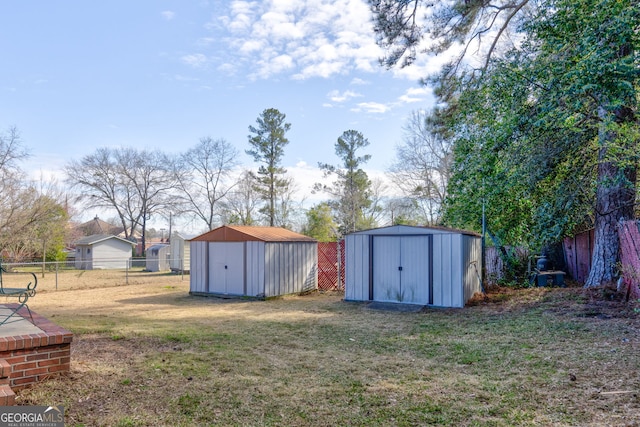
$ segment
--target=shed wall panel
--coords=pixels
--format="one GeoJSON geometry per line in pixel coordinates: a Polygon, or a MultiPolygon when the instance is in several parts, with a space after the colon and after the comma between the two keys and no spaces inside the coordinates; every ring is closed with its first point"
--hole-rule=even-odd
{"type": "Polygon", "coordinates": [[[185,240],[181,235],[175,234],[171,237],[170,246],[170,269],[177,271],[190,271],[190,241],[185,240]]]}
{"type": "Polygon", "coordinates": [[[292,243],[270,242],[264,244],[265,250],[265,278],[264,293],[266,297],[298,293],[317,288],[317,242],[298,242],[292,243]]]}
{"type": "Polygon", "coordinates": [[[303,265],[305,266],[300,278],[303,282],[303,291],[309,291],[318,289],[318,247],[317,243],[304,243],[305,248],[303,265]]]}
{"type": "Polygon", "coordinates": [[[246,270],[246,283],[247,295],[256,297],[264,295],[265,283],[265,271],[264,267],[265,255],[264,249],[265,245],[263,242],[254,241],[252,242],[246,242],[246,262],[245,266],[246,270]]]}
{"type": "Polygon", "coordinates": [[[195,267],[190,272],[190,292],[209,293],[207,275],[208,268],[207,261],[208,263],[207,249],[208,247],[207,242],[191,242],[190,260],[190,264],[195,267]]]}
{"type": "Polygon", "coordinates": [[[115,269],[126,268],[132,255],[132,245],[117,239],[108,239],[93,245],[92,251],[93,263],[92,265],[94,269],[115,269]]]}
{"type": "Polygon", "coordinates": [[[461,253],[462,247],[462,235],[458,234],[441,234],[433,236],[433,286],[434,290],[433,303],[434,306],[450,307],[461,307],[463,298],[462,269],[462,257],[461,253]]]}
{"type": "Polygon", "coordinates": [[[466,265],[463,265],[463,254],[462,235],[452,235],[450,240],[451,242],[451,283],[450,287],[451,291],[451,307],[464,307],[464,284],[463,280],[464,272],[466,269],[466,265]]]}
{"type": "Polygon", "coordinates": [[[278,247],[273,244],[265,244],[265,297],[270,297],[276,295],[276,284],[278,280],[278,268],[275,264],[277,263],[278,255],[278,247]]]}
{"type": "Polygon", "coordinates": [[[182,267],[184,271],[190,271],[190,247],[191,243],[188,241],[184,241],[183,248],[183,250],[181,260],[183,262],[183,266],[182,267]]]}
{"type": "Polygon", "coordinates": [[[355,301],[365,301],[369,300],[369,236],[364,234],[351,234],[345,237],[345,284],[345,299],[355,301]]]}
{"type": "Polygon", "coordinates": [[[433,236],[433,305],[438,306],[450,306],[451,296],[448,287],[450,285],[451,253],[451,248],[450,241],[443,235],[433,236]]]}

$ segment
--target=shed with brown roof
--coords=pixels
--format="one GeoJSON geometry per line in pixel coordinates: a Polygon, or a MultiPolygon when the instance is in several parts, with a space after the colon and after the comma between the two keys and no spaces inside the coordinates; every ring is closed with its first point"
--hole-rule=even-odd
{"type": "Polygon", "coordinates": [[[190,240],[190,293],[199,295],[244,296],[267,298],[290,294],[295,294],[317,289],[317,240],[279,227],[231,226],[222,226],[194,238],[190,240]]]}

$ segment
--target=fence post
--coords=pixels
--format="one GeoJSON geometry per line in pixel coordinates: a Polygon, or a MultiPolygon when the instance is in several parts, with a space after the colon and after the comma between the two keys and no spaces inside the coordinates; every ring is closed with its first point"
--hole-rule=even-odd
{"type": "Polygon", "coordinates": [[[132,258],[129,258],[126,263],[125,272],[125,282],[128,286],[129,283],[128,280],[129,264],[132,263],[132,258]]]}
{"type": "Polygon", "coordinates": [[[55,264],[55,289],[58,290],[58,269],[59,261],[56,261],[55,264]]]}
{"type": "Polygon", "coordinates": [[[336,243],[337,251],[337,290],[341,290],[345,288],[344,287],[342,283],[341,271],[342,267],[341,258],[341,239],[338,239],[336,243]]]}

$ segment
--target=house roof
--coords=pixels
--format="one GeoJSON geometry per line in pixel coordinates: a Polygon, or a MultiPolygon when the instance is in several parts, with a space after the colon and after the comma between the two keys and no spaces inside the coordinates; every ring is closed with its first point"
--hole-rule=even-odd
{"type": "Polygon", "coordinates": [[[219,227],[194,238],[190,241],[228,242],[260,241],[267,242],[316,242],[316,240],[304,235],[296,233],[286,229],[277,227],[239,226],[233,226],[229,225],[219,227]]]}
{"type": "Polygon", "coordinates": [[[97,216],[91,220],[76,226],[75,228],[81,231],[84,235],[88,236],[92,235],[109,234],[116,235],[122,232],[122,228],[109,223],[100,219],[97,216]]]}
{"type": "Polygon", "coordinates": [[[135,246],[135,243],[117,236],[112,235],[108,234],[96,234],[84,237],[75,242],[76,245],[91,245],[110,239],[115,239],[124,242],[133,246],[135,246]]]}
{"type": "Polygon", "coordinates": [[[480,234],[470,231],[444,227],[438,226],[419,226],[397,225],[372,229],[354,232],[349,234],[368,234],[389,235],[412,234],[435,234],[448,233],[461,234],[470,236],[481,237],[480,234]]]}
{"type": "Polygon", "coordinates": [[[174,233],[173,231],[172,237],[176,237],[183,240],[190,240],[198,236],[199,235],[193,234],[186,234],[181,232],[175,231],[174,233]]]}

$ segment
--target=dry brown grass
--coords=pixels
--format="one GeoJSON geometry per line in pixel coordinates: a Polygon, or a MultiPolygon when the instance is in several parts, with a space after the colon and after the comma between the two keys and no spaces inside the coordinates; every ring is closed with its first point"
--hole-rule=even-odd
{"type": "Polygon", "coordinates": [[[314,294],[267,301],[229,300],[188,296],[188,280],[174,275],[145,275],[151,280],[113,286],[87,274],[76,284],[84,289],[43,289],[30,303],[32,309],[74,332],[71,376],[46,382],[19,394],[19,404],[64,404],[69,426],[256,425],[476,425],[499,426],[524,425],[565,426],[640,425],[639,321],[633,307],[576,289],[535,289],[498,292],[466,309],[428,309],[415,313],[372,310],[365,305],[343,302],[341,294],[314,294]]]}

